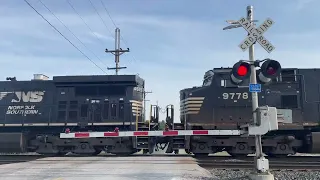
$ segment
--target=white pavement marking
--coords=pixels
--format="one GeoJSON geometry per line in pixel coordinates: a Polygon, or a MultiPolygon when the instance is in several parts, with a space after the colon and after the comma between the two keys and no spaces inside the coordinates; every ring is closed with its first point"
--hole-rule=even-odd
{"type": "Polygon", "coordinates": [[[104,157],[99,156],[97,157],[58,157],[44,158],[33,161],[0,165],[0,179],[3,180],[88,180],[88,178],[91,180],[127,180],[131,179],[148,180],[153,179],[162,180],[175,180],[182,179],[189,180],[194,180],[198,178],[207,178],[211,176],[210,172],[198,166],[192,157],[154,157],[150,156],[144,157],[104,157]]]}

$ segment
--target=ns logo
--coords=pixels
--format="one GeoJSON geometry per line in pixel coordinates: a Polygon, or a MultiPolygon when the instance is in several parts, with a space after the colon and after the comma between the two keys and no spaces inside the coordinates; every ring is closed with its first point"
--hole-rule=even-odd
{"type": "Polygon", "coordinates": [[[44,92],[46,91],[30,91],[26,92],[22,91],[17,91],[15,92],[0,92],[0,100],[1,100],[5,97],[10,94],[14,94],[16,96],[10,101],[13,102],[41,102],[43,100],[44,92]]]}

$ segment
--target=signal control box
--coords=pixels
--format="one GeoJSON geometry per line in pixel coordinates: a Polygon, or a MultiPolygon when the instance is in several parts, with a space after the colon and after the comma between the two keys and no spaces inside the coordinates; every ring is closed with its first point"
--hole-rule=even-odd
{"type": "Polygon", "coordinates": [[[243,135],[263,135],[273,130],[278,130],[277,110],[276,107],[262,106],[260,107],[258,107],[256,111],[257,117],[257,124],[259,125],[255,125],[247,124],[241,127],[244,133],[243,135]]]}

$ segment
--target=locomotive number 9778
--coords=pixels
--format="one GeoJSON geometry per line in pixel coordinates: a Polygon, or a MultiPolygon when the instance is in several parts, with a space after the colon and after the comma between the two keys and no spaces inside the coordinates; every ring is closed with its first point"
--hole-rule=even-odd
{"type": "Polygon", "coordinates": [[[244,99],[248,99],[249,95],[248,96],[248,92],[231,92],[227,93],[223,93],[222,95],[223,99],[228,100],[226,99],[237,100],[244,99]]]}

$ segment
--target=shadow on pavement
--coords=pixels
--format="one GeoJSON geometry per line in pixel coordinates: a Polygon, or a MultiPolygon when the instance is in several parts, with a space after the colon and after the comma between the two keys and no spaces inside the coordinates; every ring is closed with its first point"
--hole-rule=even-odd
{"type": "Polygon", "coordinates": [[[6,164],[17,163],[26,162],[35,160],[47,157],[49,156],[37,155],[19,155],[13,154],[3,155],[4,154],[0,155],[0,165],[6,164]]]}

